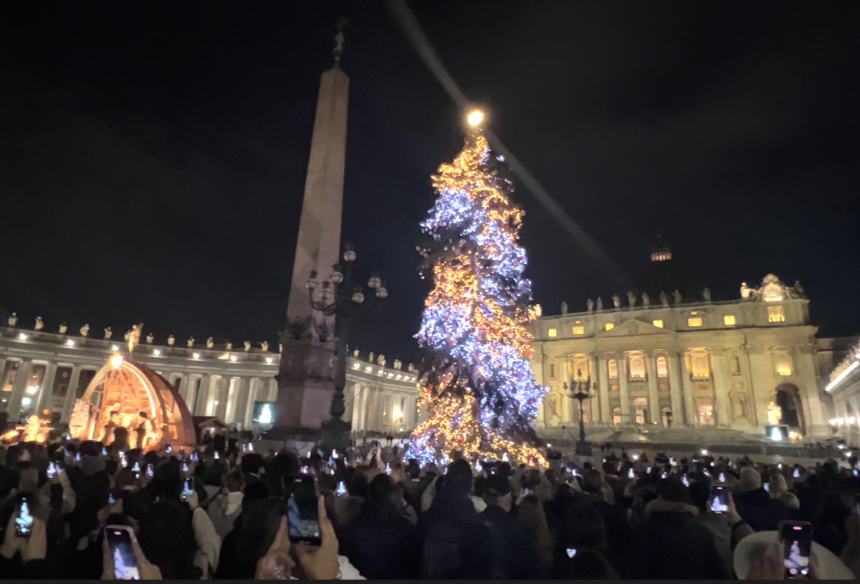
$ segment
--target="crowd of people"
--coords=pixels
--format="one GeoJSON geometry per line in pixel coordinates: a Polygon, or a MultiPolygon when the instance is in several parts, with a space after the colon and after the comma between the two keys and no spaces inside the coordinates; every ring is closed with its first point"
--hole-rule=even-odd
{"type": "MultiPolygon", "coordinates": [[[[756,532],[775,530],[785,520],[812,522],[812,537],[860,577],[860,480],[853,457],[848,465],[828,459],[811,466],[765,463],[697,454],[677,459],[662,454],[602,453],[591,462],[555,460],[549,469],[528,468],[503,461],[466,461],[453,452],[445,465],[406,460],[400,447],[374,442],[325,457],[319,452],[256,452],[251,444],[220,437],[190,451],[167,446],[157,451],[119,450],[112,445],[57,439],[46,444],[18,443],[0,450],[0,572],[2,578],[115,579],[124,556],[111,552],[105,526],[125,526],[131,535],[132,559],[143,579],[527,579],[724,579],[737,578],[733,556],[740,541],[756,532]],[[314,482],[317,497],[318,542],[295,541],[284,490],[296,479],[314,482]],[[18,529],[23,513],[33,514],[26,536],[18,529]],[[715,487],[726,492],[715,506],[715,487]]],[[[745,577],[779,579],[784,576],[782,555],[764,547],[745,577]]]]}

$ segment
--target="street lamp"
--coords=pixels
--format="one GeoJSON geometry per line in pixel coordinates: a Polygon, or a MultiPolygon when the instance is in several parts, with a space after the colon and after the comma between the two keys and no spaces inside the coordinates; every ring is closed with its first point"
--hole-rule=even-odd
{"type": "MultiPolygon", "coordinates": [[[[309,295],[309,300],[312,311],[318,313],[318,317],[311,320],[318,338],[322,342],[329,340],[330,333],[327,322],[330,317],[336,316],[333,330],[336,361],[334,388],[330,409],[330,418],[322,423],[322,445],[326,451],[334,450],[347,451],[351,424],[341,419],[345,412],[344,393],[346,382],[346,361],[350,323],[360,312],[365,305],[366,295],[362,285],[353,285],[352,274],[352,266],[357,258],[357,253],[351,245],[347,244],[342,255],[343,263],[334,265],[327,279],[320,283],[317,272],[312,272],[306,283],[309,295]]],[[[374,272],[366,285],[380,301],[388,296],[388,291],[380,275],[374,272]]]]}
{"type": "Polygon", "coordinates": [[[568,393],[568,397],[575,399],[579,402],[579,439],[576,444],[576,455],[591,456],[592,452],[590,444],[586,441],[586,437],[584,423],[584,415],[583,404],[584,400],[592,398],[592,389],[594,386],[589,379],[584,379],[580,370],[578,368],[575,379],[571,380],[570,386],[564,382],[564,388],[568,393]]]}

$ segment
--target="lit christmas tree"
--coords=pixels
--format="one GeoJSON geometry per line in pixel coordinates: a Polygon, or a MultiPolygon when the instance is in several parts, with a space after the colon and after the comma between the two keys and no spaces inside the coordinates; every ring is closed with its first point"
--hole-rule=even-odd
{"type": "Polygon", "coordinates": [[[429,408],[430,417],[413,431],[408,454],[424,463],[445,459],[454,451],[460,451],[468,460],[502,460],[546,467],[546,459],[534,445],[538,440],[530,424],[547,389],[537,385],[529,366],[533,338],[525,325],[537,314],[531,306],[531,281],[522,277],[527,261],[525,252],[517,242],[524,212],[510,201],[513,184],[507,177],[503,157],[494,154],[482,130],[483,114],[475,110],[467,116],[470,128],[464,147],[451,164],[442,164],[431,180],[438,197],[421,226],[429,241],[420,251],[425,258],[424,271],[432,271],[434,287],[428,295],[417,340],[426,353],[421,367],[419,408],[429,408]]]}

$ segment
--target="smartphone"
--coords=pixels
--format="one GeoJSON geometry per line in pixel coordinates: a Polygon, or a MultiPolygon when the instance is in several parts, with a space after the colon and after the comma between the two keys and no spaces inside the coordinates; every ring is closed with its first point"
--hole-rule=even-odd
{"type": "Polygon", "coordinates": [[[107,457],[108,455],[107,449],[104,447],[103,446],[101,450],[101,454],[103,457],[107,457]]]}
{"type": "Polygon", "coordinates": [[[566,548],[566,554],[569,559],[571,559],[575,557],[577,553],[577,549],[575,548],[566,548]]]}
{"type": "Polygon", "coordinates": [[[171,454],[172,452],[172,446],[169,444],[167,444],[164,449],[166,454],[171,454]]]}
{"type": "Polygon", "coordinates": [[[219,452],[217,451],[215,451],[214,454],[214,460],[219,460],[220,458],[219,452]]]}
{"type": "Polygon", "coordinates": [[[146,475],[151,479],[154,475],[154,469],[152,464],[150,463],[151,464],[147,464],[146,471],[146,475]]]}
{"type": "Polygon", "coordinates": [[[725,483],[726,481],[726,476],[724,472],[720,472],[718,476],[718,481],[721,483],[725,483]]]}
{"type": "Polygon", "coordinates": [[[140,470],[141,472],[140,464],[137,460],[132,467],[132,472],[136,480],[140,478],[140,470]]]}
{"type": "Polygon", "coordinates": [[[663,471],[661,474],[661,479],[667,479],[668,475],[666,471],[663,471]]]}
{"type": "Polygon", "coordinates": [[[710,509],[714,513],[719,514],[726,513],[729,509],[728,501],[729,493],[724,485],[714,485],[711,490],[711,495],[712,499],[710,509]]]}
{"type": "Polygon", "coordinates": [[[29,497],[25,496],[22,496],[19,502],[15,519],[16,533],[17,537],[29,537],[32,532],[32,527],[34,522],[34,518],[31,512],[29,497]]]}
{"type": "Polygon", "coordinates": [[[285,499],[288,522],[288,530],[290,541],[295,543],[300,542],[316,545],[321,545],[321,534],[319,520],[317,496],[313,477],[306,475],[295,479],[285,484],[285,499]]]}
{"type": "Polygon", "coordinates": [[[650,475],[652,471],[652,466],[648,466],[646,470],[646,474],[650,475]]]}
{"type": "Polygon", "coordinates": [[[194,493],[194,481],[193,477],[188,477],[183,480],[183,485],[180,497],[182,501],[187,501],[190,496],[194,493]]]}
{"type": "Polygon", "coordinates": [[[331,454],[331,458],[336,460],[338,457],[339,456],[336,450],[337,449],[333,449],[331,454]]]}
{"type": "Polygon", "coordinates": [[[188,473],[190,470],[190,468],[187,462],[183,462],[181,467],[181,471],[184,473],[188,473]]]}
{"type": "Polygon", "coordinates": [[[681,481],[685,487],[689,487],[690,485],[690,483],[688,477],[686,473],[684,473],[681,478],[681,481]]]}
{"type": "Polygon", "coordinates": [[[50,461],[47,468],[46,475],[49,480],[55,478],[58,473],[57,464],[52,461],[50,461]]]}
{"type": "Polygon", "coordinates": [[[81,458],[80,452],[76,452],[75,457],[76,462],[80,462],[81,458]]]}
{"type": "Polygon", "coordinates": [[[107,500],[107,505],[111,506],[115,505],[117,503],[117,499],[114,494],[113,492],[109,492],[107,500]]]}
{"type": "Polygon", "coordinates": [[[305,465],[303,466],[302,466],[300,470],[301,474],[306,475],[310,475],[311,470],[309,466],[305,465]]]}
{"type": "Polygon", "coordinates": [[[113,561],[114,567],[114,577],[118,580],[140,580],[140,572],[133,552],[132,542],[131,527],[120,525],[109,525],[105,527],[105,535],[113,561]]]}
{"type": "Polygon", "coordinates": [[[521,490],[521,497],[525,497],[533,494],[532,490],[528,488],[523,487],[521,490]]]}
{"type": "Polygon", "coordinates": [[[120,462],[122,468],[127,468],[128,465],[127,458],[124,452],[120,452],[119,454],[119,458],[120,462]]]}
{"type": "Polygon", "coordinates": [[[196,464],[199,463],[199,456],[197,452],[195,451],[196,452],[192,452],[191,458],[192,462],[196,464]]]}
{"type": "Polygon", "coordinates": [[[336,491],[336,495],[339,496],[345,496],[349,493],[347,493],[347,489],[344,481],[339,481],[337,484],[336,491]]]}
{"type": "Polygon", "coordinates": [[[810,572],[810,560],[812,541],[812,524],[804,521],[784,521],[779,523],[779,533],[783,548],[783,560],[785,571],[785,577],[789,579],[808,576],[810,572]]]}
{"type": "Polygon", "coordinates": [[[628,469],[628,474],[627,472],[628,479],[632,479],[635,478],[635,472],[633,468],[632,467],[628,469]]]}
{"type": "Polygon", "coordinates": [[[769,482],[763,482],[762,485],[763,489],[767,492],[769,492],[769,482]]]}
{"type": "Polygon", "coordinates": [[[797,468],[796,467],[793,471],[792,476],[793,479],[799,479],[800,477],[800,470],[797,468]]]}
{"type": "Polygon", "coordinates": [[[390,464],[391,463],[386,463],[385,468],[385,473],[390,476],[392,472],[392,470],[390,464]]]}

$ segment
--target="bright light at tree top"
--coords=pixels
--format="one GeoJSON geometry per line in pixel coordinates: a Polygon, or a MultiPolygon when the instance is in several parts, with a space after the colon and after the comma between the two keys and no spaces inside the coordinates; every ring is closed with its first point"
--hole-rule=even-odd
{"type": "Polygon", "coordinates": [[[468,125],[472,128],[476,128],[480,127],[483,123],[485,119],[485,115],[483,111],[477,108],[469,111],[466,118],[468,125]]]}
{"type": "Polygon", "coordinates": [[[527,263],[525,251],[517,244],[524,214],[509,198],[513,185],[502,162],[503,158],[494,154],[480,128],[485,119],[482,110],[472,110],[466,117],[471,129],[464,148],[451,163],[442,164],[431,180],[438,197],[420,228],[429,241],[420,251],[427,260],[425,275],[432,275],[434,285],[425,302],[421,327],[416,337],[426,354],[420,381],[420,407],[429,408],[430,418],[414,430],[409,455],[425,462],[444,460],[456,450],[472,461],[480,459],[511,460],[545,467],[546,459],[532,443],[537,440],[531,425],[547,388],[537,385],[529,365],[533,341],[526,324],[536,315],[531,305],[531,281],[522,277],[527,263]]]}

